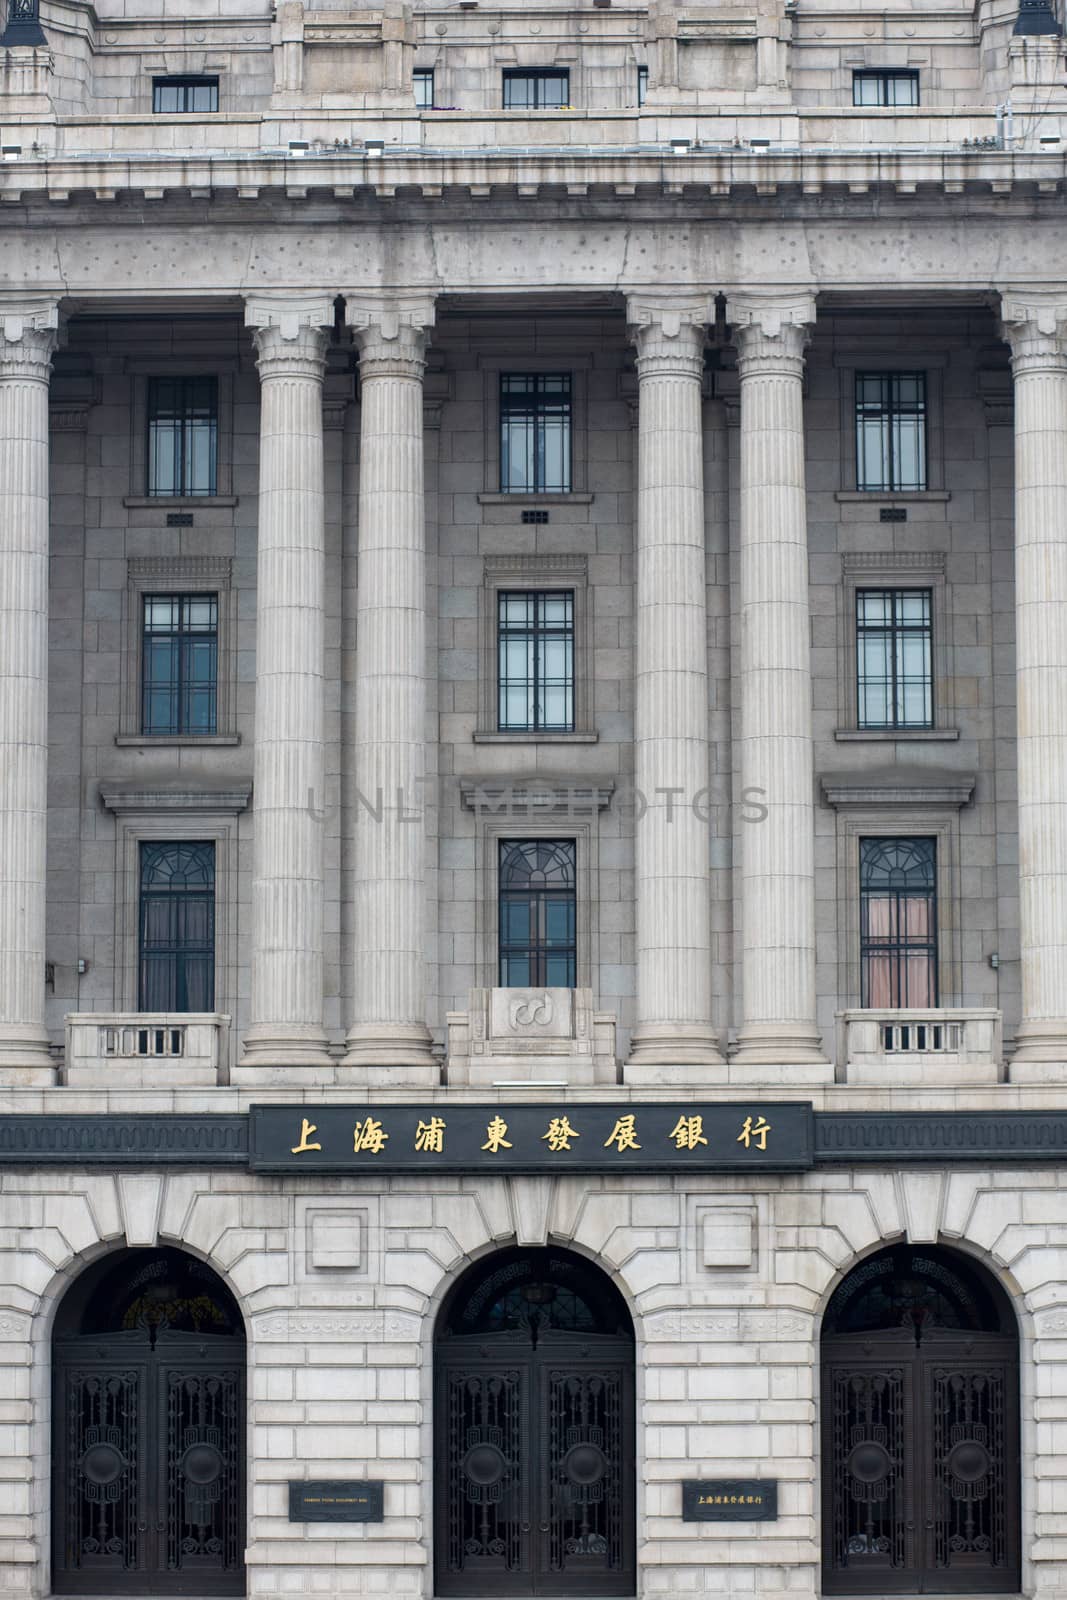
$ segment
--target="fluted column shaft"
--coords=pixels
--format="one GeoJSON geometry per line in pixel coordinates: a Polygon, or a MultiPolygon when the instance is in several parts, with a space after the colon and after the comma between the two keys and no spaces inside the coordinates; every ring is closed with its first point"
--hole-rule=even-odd
{"type": "Polygon", "coordinates": [[[1019,304],[1007,298],[1003,307],[1005,332],[1011,343],[1014,379],[1016,655],[1021,991],[1021,1018],[1012,1070],[1025,1062],[1058,1063],[1067,1069],[1067,304],[1019,304]]]}
{"type": "Polygon", "coordinates": [[[354,776],[357,789],[353,921],[353,1016],[345,1061],[350,1065],[435,1074],[426,1019],[425,884],[426,578],[422,384],[429,308],[415,318],[351,311],[360,358],[361,419],[358,536],[354,776]]]}
{"type": "Polygon", "coordinates": [[[710,846],[706,804],[709,779],[706,591],[701,390],[706,319],[696,307],[680,312],[633,306],[639,395],[634,784],[641,798],[635,829],[637,958],[637,1013],[628,1073],[635,1066],[722,1065],[711,1014],[710,846]]]}
{"type": "Polygon", "coordinates": [[[0,971],[0,1073],[5,1081],[26,1082],[53,1076],[44,1021],[45,963],[48,709],[49,377],[58,320],[54,304],[10,313],[0,300],[0,971]]]}
{"type": "Polygon", "coordinates": [[[741,392],[740,484],[741,784],[743,793],[760,803],[767,816],[744,826],[742,845],[742,1019],[735,1063],[757,1067],[824,1062],[816,1026],[812,724],[802,380],[803,353],[814,312],[809,302],[785,307],[731,301],[741,392]]]}
{"type": "Polygon", "coordinates": [[[330,307],[320,301],[264,313],[255,303],[248,306],[248,320],[259,319],[255,340],[261,385],[257,606],[257,666],[254,773],[255,836],[252,893],[251,1023],[245,1036],[242,1066],[314,1067],[328,1064],[323,1023],[324,789],[324,642],[325,576],[322,394],[330,307]]]}

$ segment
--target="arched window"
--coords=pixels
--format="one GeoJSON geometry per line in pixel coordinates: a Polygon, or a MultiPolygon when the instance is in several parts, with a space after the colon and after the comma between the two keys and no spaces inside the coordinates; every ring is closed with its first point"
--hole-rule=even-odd
{"type": "Polygon", "coordinates": [[[931,1246],[898,1245],[867,1258],[839,1285],[827,1309],[822,1336],[823,1526],[825,1593],[844,1594],[1015,1592],[1019,1586],[1018,1336],[1011,1307],[999,1286],[974,1263],[956,1253],[931,1246]]]}
{"type": "Polygon", "coordinates": [[[435,1371],[436,1593],[449,1596],[628,1595],[635,1590],[634,1487],[634,1349],[632,1323],[621,1296],[602,1271],[568,1251],[551,1248],[503,1251],[476,1265],[459,1281],[442,1311],[437,1333],[435,1371]]]}
{"type": "Polygon", "coordinates": [[[146,1012],[210,1012],[214,1006],[215,931],[215,847],[213,842],[143,842],[140,847],[140,950],[139,1009],[146,1012]]]}
{"type": "Polygon", "coordinates": [[[902,837],[898,838],[865,838],[860,840],[861,1006],[875,1008],[932,1008],[938,1005],[937,967],[938,963],[935,842],[932,838],[902,837]]]}
{"type": "Polygon", "coordinates": [[[138,1249],[112,1254],[82,1274],[60,1304],[54,1337],[53,1588],[56,1593],[91,1595],[243,1595],[245,1341],[240,1309],[216,1273],[195,1258],[175,1249],[138,1249]]]}
{"type": "Polygon", "coordinates": [[[576,848],[574,840],[544,839],[540,840],[501,840],[499,847],[499,910],[500,982],[502,987],[576,986],[576,848]]]}

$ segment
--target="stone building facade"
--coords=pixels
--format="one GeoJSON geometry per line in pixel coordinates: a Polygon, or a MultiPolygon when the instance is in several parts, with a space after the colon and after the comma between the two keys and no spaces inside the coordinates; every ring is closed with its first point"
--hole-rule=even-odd
{"type": "Polygon", "coordinates": [[[899,1594],[1067,1596],[1067,310],[1063,30],[1044,0],[834,7],[824,0],[753,3],[264,5],[257,0],[8,0],[0,67],[0,1595],[426,1597],[899,1594]]]}

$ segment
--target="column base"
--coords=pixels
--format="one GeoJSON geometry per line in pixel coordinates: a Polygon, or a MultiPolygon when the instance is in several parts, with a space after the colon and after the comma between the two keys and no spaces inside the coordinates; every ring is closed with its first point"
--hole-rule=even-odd
{"type": "Polygon", "coordinates": [[[336,1064],[328,1051],[326,1037],[320,1029],[313,1027],[290,1027],[258,1023],[252,1027],[244,1037],[239,1069],[252,1068],[331,1068],[336,1064]]]}
{"type": "MultiPolygon", "coordinates": [[[[737,1048],[730,1060],[730,1068],[791,1068],[795,1066],[808,1066],[823,1069],[817,1081],[833,1082],[833,1068],[822,1048],[821,1035],[814,1025],[805,1022],[746,1023],[739,1032],[737,1048]]],[[[769,1081],[761,1075],[761,1081],[769,1081]]]]}
{"type": "Polygon", "coordinates": [[[44,1030],[36,1027],[16,1024],[0,1024],[0,1085],[7,1087],[29,1087],[53,1085],[58,1082],[57,1066],[50,1050],[48,1037],[44,1030]]]}
{"type": "Polygon", "coordinates": [[[632,1036],[629,1057],[623,1068],[623,1082],[648,1086],[691,1086],[725,1081],[725,1062],[717,1032],[707,1023],[648,1022],[638,1025],[632,1036]]]}
{"type": "Polygon", "coordinates": [[[341,1067],[358,1071],[360,1082],[372,1087],[437,1087],[441,1080],[441,1067],[431,1048],[431,1035],[425,1025],[420,1023],[382,1023],[354,1023],[348,1031],[341,1067]]]}
{"type": "Polygon", "coordinates": [[[1008,1072],[1009,1081],[1015,1083],[1040,1083],[1061,1082],[1067,1080],[1067,1019],[1054,1018],[1021,1023],[1017,1029],[1015,1050],[1010,1060],[1008,1072]]]}

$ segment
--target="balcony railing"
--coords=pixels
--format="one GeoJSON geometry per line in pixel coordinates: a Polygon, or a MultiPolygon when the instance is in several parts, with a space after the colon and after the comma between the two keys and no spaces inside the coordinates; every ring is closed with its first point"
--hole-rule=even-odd
{"type": "Polygon", "coordinates": [[[66,1019],[66,1082],[86,1085],[117,1086],[205,1085],[217,1083],[230,1019],[227,1015],[210,1013],[152,1014],[94,1012],[71,1014],[66,1019]]]}
{"type": "Polygon", "coordinates": [[[942,1009],[856,1009],[838,1013],[838,1060],[849,1083],[876,1085],[907,1084],[974,1084],[998,1081],[1003,1057],[1001,1012],[995,1009],[976,1008],[942,1009]]]}

